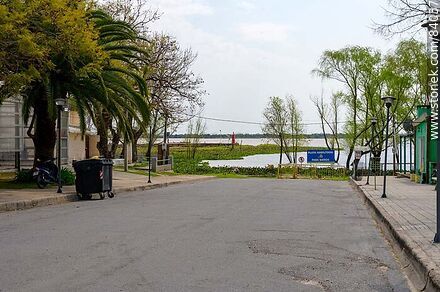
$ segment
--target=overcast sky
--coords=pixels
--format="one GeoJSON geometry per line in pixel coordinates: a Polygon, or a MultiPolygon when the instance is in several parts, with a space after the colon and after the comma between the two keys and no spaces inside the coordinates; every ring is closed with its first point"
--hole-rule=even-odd
{"type": "MultiPolygon", "coordinates": [[[[371,46],[386,51],[392,49],[398,39],[387,40],[372,31],[373,21],[385,21],[383,8],[387,0],[242,0],[150,0],[152,7],[157,8],[164,14],[151,28],[156,31],[161,31],[175,36],[184,47],[191,47],[199,56],[193,68],[194,72],[202,77],[205,81],[204,87],[209,94],[204,98],[206,105],[202,116],[228,119],[261,122],[263,110],[270,96],[284,96],[291,93],[296,97],[303,113],[305,123],[318,121],[317,115],[310,100],[310,96],[320,96],[323,89],[326,97],[339,88],[335,83],[324,83],[309,73],[315,68],[323,51],[329,49],[339,49],[349,45],[360,45],[371,46]]],[[[232,133],[261,133],[260,126],[207,121],[207,133],[232,133]]],[[[307,126],[307,132],[320,132],[316,126],[307,126]]],[[[185,127],[180,127],[179,132],[185,132],[185,127]]]]}

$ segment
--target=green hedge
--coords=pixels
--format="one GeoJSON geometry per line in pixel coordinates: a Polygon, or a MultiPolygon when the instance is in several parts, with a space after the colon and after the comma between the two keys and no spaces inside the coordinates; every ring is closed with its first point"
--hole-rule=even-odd
{"type": "Polygon", "coordinates": [[[177,161],[174,168],[174,172],[184,174],[196,174],[200,175],[209,174],[233,174],[253,176],[268,177],[276,177],[277,173],[277,169],[273,167],[235,167],[211,167],[206,163],[198,163],[197,161],[185,160],[180,160],[182,161],[177,161]]]}
{"type": "MultiPolygon", "coordinates": [[[[32,175],[33,171],[30,169],[22,169],[21,171],[17,172],[16,177],[14,181],[16,183],[22,184],[31,183],[35,182],[35,181],[32,175]]],[[[75,183],[75,175],[73,171],[69,169],[65,168],[62,168],[61,173],[61,179],[63,183],[63,185],[74,185],[75,183]]]]}

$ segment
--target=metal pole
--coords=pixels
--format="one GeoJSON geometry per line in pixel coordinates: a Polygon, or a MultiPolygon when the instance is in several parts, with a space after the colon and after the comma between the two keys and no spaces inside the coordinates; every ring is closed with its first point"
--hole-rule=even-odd
{"type": "Polygon", "coordinates": [[[386,118],[387,116],[386,125],[385,146],[385,157],[384,172],[383,191],[382,198],[386,198],[387,197],[386,192],[386,186],[387,168],[387,162],[388,144],[389,126],[389,113],[391,104],[386,104],[387,111],[386,112],[386,118]]]}
{"type": "Polygon", "coordinates": [[[62,193],[61,174],[61,114],[62,108],[61,106],[57,106],[58,108],[58,139],[57,156],[57,160],[58,172],[57,176],[58,182],[58,186],[57,193],[62,193]]]}
{"type": "MultiPolygon", "coordinates": [[[[377,190],[377,186],[376,179],[377,181],[376,177],[377,179],[376,173],[375,171],[374,176],[374,190],[377,190]]],[[[379,164],[379,168],[380,170],[380,166],[379,164]]]]}
{"type": "Polygon", "coordinates": [[[368,172],[367,181],[365,185],[369,185],[369,181],[371,173],[371,148],[370,150],[369,157],[368,168],[368,172]]]}
{"type": "Polygon", "coordinates": [[[402,147],[402,136],[399,136],[399,146],[400,150],[399,151],[399,155],[400,157],[398,163],[399,161],[399,172],[402,173],[402,168],[403,170],[402,165],[402,152],[403,154],[402,147]]]}
{"type": "MultiPolygon", "coordinates": [[[[438,128],[437,138],[437,161],[436,165],[437,169],[436,194],[436,233],[434,239],[434,243],[440,243],[440,186],[439,188],[440,173],[440,128],[438,128]]],[[[435,40],[437,47],[437,70],[440,69],[440,64],[439,66],[440,58],[440,49],[438,39],[435,40]]],[[[440,95],[440,78],[437,78],[437,94],[440,95]]],[[[432,121],[433,123],[437,123],[437,127],[440,127],[440,119],[437,114],[437,121],[432,121]]],[[[440,104],[440,97],[437,100],[437,111],[440,104]]]]}
{"type": "Polygon", "coordinates": [[[407,153],[407,149],[406,151],[407,143],[407,136],[404,136],[404,141],[403,156],[403,160],[404,172],[406,175],[407,169],[406,165],[407,163],[407,157],[406,159],[407,153]]]}
{"type": "Polygon", "coordinates": [[[151,151],[152,145],[151,147],[152,141],[152,131],[151,126],[150,124],[149,131],[149,135],[148,152],[148,183],[152,183],[151,180],[151,151]]]}
{"type": "Polygon", "coordinates": [[[412,153],[412,133],[410,137],[409,135],[410,140],[409,138],[409,171],[411,174],[412,170],[412,162],[413,158],[412,153]]]}
{"type": "Polygon", "coordinates": [[[164,163],[167,164],[168,164],[168,157],[167,140],[167,121],[168,123],[167,115],[165,115],[165,119],[164,132],[164,139],[163,143],[164,143],[163,155],[164,163]]]}
{"type": "Polygon", "coordinates": [[[21,161],[20,152],[15,152],[15,167],[19,173],[21,170],[21,161]]]}
{"type": "Polygon", "coordinates": [[[394,114],[392,118],[393,119],[392,123],[393,129],[393,146],[392,150],[393,156],[393,176],[396,176],[396,160],[398,153],[397,155],[396,139],[395,116],[394,114]]]}

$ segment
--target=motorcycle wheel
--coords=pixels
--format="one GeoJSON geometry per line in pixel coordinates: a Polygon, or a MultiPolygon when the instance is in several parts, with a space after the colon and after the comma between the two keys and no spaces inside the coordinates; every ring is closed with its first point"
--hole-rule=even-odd
{"type": "Polygon", "coordinates": [[[45,179],[43,175],[44,174],[39,174],[36,179],[36,181],[38,188],[43,189],[47,187],[48,183],[45,179]]]}
{"type": "Polygon", "coordinates": [[[108,197],[111,198],[112,198],[116,195],[111,191],[108,192],[108,197]]]}

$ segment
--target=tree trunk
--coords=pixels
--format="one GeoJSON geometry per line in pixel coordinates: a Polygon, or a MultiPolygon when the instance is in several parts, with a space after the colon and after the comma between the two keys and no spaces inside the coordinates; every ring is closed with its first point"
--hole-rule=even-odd
{"type": "Polygon", "coordinates": [[[35,150],[34,161],[34,166],[37,161],[45,161],[54,158],[54,151],[56,143],[56,117],[51,117],[49,110],[49,103],[48,98],[46,92],[42,86],[37,86],[39,87],[35,90],[39,90],[39,99],[35,102],[34,106],[35,122],[35,128],[34,133],[31,137],[33,141],[35,150]]]}
{"type": "Polygon", "coordinates": [[[98,134],[100,138],[97,144],[97,148],[99,152],[100,156],[107,158],[111,158],[111,157],[108,145],[109,143],[109,137],[108,132],[111,122],[111,117],[109,114],[106,110],[102,110],[102,116],[98,114],[96,118],[98,122],[96,126],[97,128],[97,134],[98,134]]]}
{"type": "Polygon", "coordinates": [[[346,169],[349,170],[350,168],[350,162],[353,154],[354,148],[352,147],[350,147],[346,163],[346,169]]]}
{"type": "Polygon", "coordinates": [[[110,130],[112,134],[111,145],[109,152],[109,157],[112,158],[116,158],[116,153],[117,147],[119,144],[121,136],[120,131],[118,130],[113,129],[113,128],[110,123],[110,130]]]}
{"type": "Polygon", "coordinates": [[[143,133],[144,132],[140,129],[134,133],[134,138],[131,151],[132,151],[132,160],[133,162],[137,162],[138,160],[138,149],[137,147],[138,141],[142,135],[143,133]]]}
{"type": "Polygon", "coordinates": [[[289,147],[288,149],[287,143],[285,139],[283,139],[284,147],[284,152],[290,164],[291,162],[292,164],[292,156],[291,158],[289,151],[288,153],[289,147]]]}

